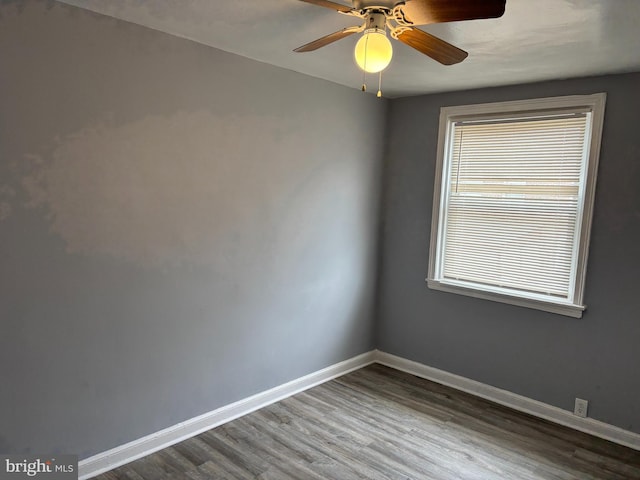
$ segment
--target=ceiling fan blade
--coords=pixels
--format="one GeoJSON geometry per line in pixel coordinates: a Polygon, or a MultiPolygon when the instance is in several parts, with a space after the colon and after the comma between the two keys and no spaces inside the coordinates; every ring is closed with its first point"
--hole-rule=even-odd
{"type": "Polygon", "coordinates": [[[304,45],[295,49],[294,51],[299,53],[313,51],[346,37],[357,32],[363,30],[359,27],[349,27],[344,29],[325,36],[304,45]]]}
{"type": "Polygon", "coordinates": [[[339,12],[348,13],[354,9],[352,7],[344,5],[334,2],[327,0],[299,0],[301,1],[323,7],[339,11],[339,12]]]}
{"type": "Polygon", "coordinates": [[[419,29],[411,28],[398,35],[398,40],[439,62],[445,65],[450,65],[458,63],[464,60],[468,55],[468,53],[458,48],[439,38],[429,34],[419,29]]]}
{"type": "Polygon", "coordinates": [[[423,25],[435,23],[492,18],[496,18],[504,15],[506,0],[407,0],[405,5],[400,7],[406,19],[415,25],[423,25]]]}

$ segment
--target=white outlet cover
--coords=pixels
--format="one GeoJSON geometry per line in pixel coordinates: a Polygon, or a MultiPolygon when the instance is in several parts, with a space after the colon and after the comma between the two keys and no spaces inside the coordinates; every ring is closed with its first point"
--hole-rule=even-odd
{"type": "Polygon", "coordinates": [[[585,417],[587,416],[588,406],[588,401],[583,399],[577,398],[575,400],[574,414],[580,417],[586,418],[585,417]]]}

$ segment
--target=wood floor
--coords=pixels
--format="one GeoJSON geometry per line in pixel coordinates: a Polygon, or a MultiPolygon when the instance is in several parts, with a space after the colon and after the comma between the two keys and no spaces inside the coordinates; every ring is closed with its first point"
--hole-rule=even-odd
{"type": "Polygon", "coordinates": [[[625,480],[640,479],[640,452],[534,418],[437,384],[379,365],[372,365],[296,395],[176,445],[99,476],[98,480],[128,479],[133,480],[273,479],[320,480],[382,479],[471,480],[625,480]]]}

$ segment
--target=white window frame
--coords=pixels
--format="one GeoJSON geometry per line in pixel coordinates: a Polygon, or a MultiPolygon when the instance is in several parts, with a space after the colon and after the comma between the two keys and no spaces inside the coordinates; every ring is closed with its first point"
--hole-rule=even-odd
{"type": "Polygon", "coordinates": [[[446,107],[441,108],[435,178],[429,261],[427,282],[429,288],[454,293],[580,318],[586,307],[583,303],[585,281],[597,175],[606,98],[605,92],[591,95],[567,96],[517,101],[446,107]],[[445,221],[450,161],[450,140],[455,122],[483,119],[503,115],[512,116],[553,114],[558,111],[592,112],[586,135],[590,134],[581,192],[578,203],[577,244],[573,260],[572,279],[573,291],[568,300],[547,298],[533,294],[449,279],[443,277],[443,234],[445,221]]]}

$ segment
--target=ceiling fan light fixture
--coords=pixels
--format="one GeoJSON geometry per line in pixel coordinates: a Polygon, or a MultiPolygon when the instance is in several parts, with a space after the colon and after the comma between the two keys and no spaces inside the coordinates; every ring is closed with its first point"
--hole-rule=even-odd
{"type": "Polygon", "coordinates": [[[362,36],[357,42],[354,53],[356,64],[363,70],[368,73],[377,73],[382,71],[390,64],[393,53],[393,48],[391,43],[386,34],[386,30],[377,28],[366,30],[362,36]]]}

